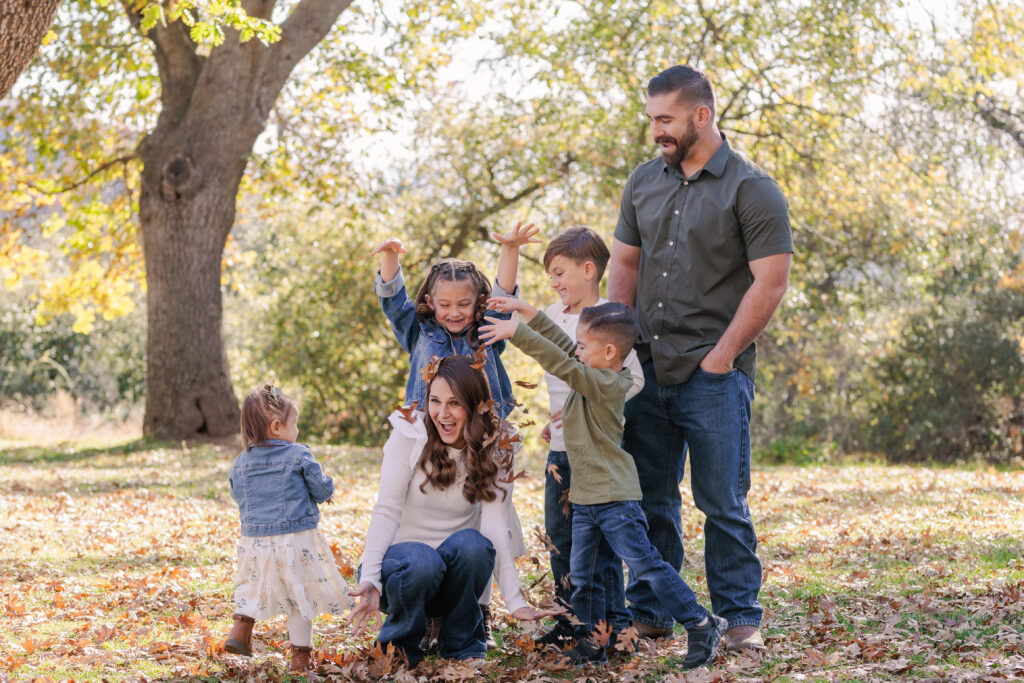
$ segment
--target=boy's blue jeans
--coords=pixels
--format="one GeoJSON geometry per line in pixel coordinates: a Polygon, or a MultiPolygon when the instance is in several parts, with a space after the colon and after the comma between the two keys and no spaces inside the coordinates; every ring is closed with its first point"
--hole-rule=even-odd
{"type": "Polygon", "coordinates": [[[599,547],[603,539],[626,564],[631,578],[643,581],[652,587],[663,609],[687,628],[693,628],[709,614],[696,600],[694,593],[677,572],[662,559],[657,549],[650,544],[647,534],[647,524],[638,501],[620,501],[595,505],[573,505],[573,543],[571,563],[571,577],[575,590],[573,594],[573,609],[577,617],[584,625],[577,628],[577,637],[588,635],[605,616],[604,611],[605,598],[603,582],[597,572],[600,565],[599,547]]]}
{"type": "MultiPolygon", "coordinates": [[[[544,508],[545,530],[555,549],[550,551],[550,563],[556,598],[566,606],[571,606],[573,590],[570,584],[570,559],[573,546],[572,533],[573,514],[566,498],[571,482],[571,472],[566,451],[552,451],[548,453],[545,483],[545,501],[544,508]]],[[[629,627],[630,615],[625,606],[625,590],[621,559],[613,552],[607,542],[602,538],[598,552],[596,572],[602,578],[605,598],[604,618],[617,632],[629,627]]],[[[568,622],[566,617],[558,616],[558,620],[568,622]]]]}
{"type": "MultiPolygon", "coordinates": [[[[756,555],[757,541],[747,502],[750,479],[749,418],[754,392],[754,382],[739,370],[719,375],[697,369],[687,382],[659,387],[651,361],[643,363],[645,386],[626,406],[623,448],[635,458],[643,495],[641,504],[649,525],[648,538],[671,566],[679,571],[683,560],[680,484],[682,480],[686,456],[689,451],[692,494],[696,505],[706,516],[704,528],[706,577],[713,611],[728,621],[730,626],[760,624],[763,611],[758,599],[763,571],[756,555]]],[[[656,588],[631,573],[626,592],[634,619],[658,627],[672,627],[672,616],[659,603],[656,588]]]]}
{"type": "Polygon", "coordinates": [[[380,607],[388,615],[377,639],[383,648],[390,642],[404,651],[412,668],[424,658],[419,644],[425,632],[427,616],[444,618],[439,635],[438,647],[441,657],[458,659],[481,658],[486,657],[486,644],[479,598],[491,576],[495,555],[492,543],[476,530],[464,529],[452,534],[436,550],[423,543],[407,542],[393,544],[386,552],[382,563],[380,607]]]}

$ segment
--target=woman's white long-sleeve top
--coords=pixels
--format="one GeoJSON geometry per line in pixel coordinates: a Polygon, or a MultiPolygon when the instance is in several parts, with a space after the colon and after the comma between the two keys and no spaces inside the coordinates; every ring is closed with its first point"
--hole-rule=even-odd
{"type": "MultiPolygon", "coordinates": [[[[495,550],[495,573],[504,600],[509,613],[528,605],[522,594],[511,546],[512,531],[506,505],[500,490],[493,502],[468,503],[462,492],[466,474],[464,450],[448,449],[457,466],[457,480],[442,491],[430,485],[420,490],[427,476],[417,465],[427,439],[422,413],[416,412],[412,424],[397,412],[389,417],[393,430],[384,448],[378,497],[372,513],[361,565],[361,580],[371,582],[378,590],[382,590],[381,567],[385,552],[395,543],[414,541],[426,544],[435,549],[452,534],[463,529],[476,529],[491,542],[495,550]]],[[[499,481],[497,485],[508,497],[512,496],[513,484],[499,481]]]]}

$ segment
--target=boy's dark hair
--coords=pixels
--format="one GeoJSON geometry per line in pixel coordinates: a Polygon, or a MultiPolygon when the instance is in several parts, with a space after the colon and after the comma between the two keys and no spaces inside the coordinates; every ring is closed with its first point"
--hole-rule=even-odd
{"type": "Polygon", "coordinates": [[[676,65],[665,70],[656,76],[652,77],[648,83],[647,90],[648,96],[659,95],[669,93],[676,93],[679,100],[691,104],[707,106],[710,110],[713,118],[716,110],[714,90],[706,73],[687,65],[676,65]]]}
{"type": "Polygon", "coordinates": [[[604,241],[598,233],[586,226],[578,226],[566,230],[550,241],[543,256],[543,264],[546,272],[555,256],[561,256],[571,260],[578,265],[588,261],[594,263],[597,273],[596,280],[599,284],[610,257],[610,253],[604,241]]]}
{"type": "Polygon", "coordinates": [[[285,423],[292,412],[298,410],[294,402],[277,388],[268,383],[250,391],[244,399],[241,412],[241,432],[247,451],[253,447],[265,443],[272,423],[275,419],[285,423]]]}
{"type": "Polygon", "coordinates": [[[637,317],[632,308],[623,304],[615,302],[610,302],[585,308],[581,312],[578,324],[584,327],[602,340],[615,345],[618,351],[620,360],[624,360],[637,341],[640,332],[637,317]]]}
{"type": "Polygon", "coordinates": [[[434,317],[434,312],[426,302],[427,295],[433,296],[434,288],[439,281],[468,281],[477,293],[477,299],[473,322],[468,333],[468,340],[473,347],[479,345],[478,328],[486,311],[486,302],[491,293],[490,283],[472,262],[451,258],[443,258],[432,265],[430,272],[418,291],[414,301],[417,320],[422,323],[434,317]]]}

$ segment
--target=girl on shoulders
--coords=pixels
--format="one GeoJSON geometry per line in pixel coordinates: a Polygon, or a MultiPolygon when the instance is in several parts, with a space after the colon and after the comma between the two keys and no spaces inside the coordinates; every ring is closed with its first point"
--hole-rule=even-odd
{"type": "MultiPolygon", "coordinates": [[[[399,258],[406,250],[399,239],[390,238],[376,248],[370,255],[381,254],[381,265],[375,280],[375,289],[383,309],[399,342],[411,357],[405,400],[407,406],[415,403],[423,410],[426,393],[422,372],[434,356],[473,355],[479,348],[486,351],[485,371],[500,417],[505,418],[514,407],[511,383],[499,356],[505,348],[504,342],[488,347],[481,345],[477,331],[485,314],[494,315],[486,310],[486,302],[492,294],[492,288],[481,272],[472,262],[449,258],[444,258],[433,264],[414,301],[409,299],[399,258]]],[[[517,277],[520,246],[541,241],[533,238],[539,231],[531,225],[518,224],[507,234],[491,234],[502,245],[493,295],[518,296],[517,277]]]]}

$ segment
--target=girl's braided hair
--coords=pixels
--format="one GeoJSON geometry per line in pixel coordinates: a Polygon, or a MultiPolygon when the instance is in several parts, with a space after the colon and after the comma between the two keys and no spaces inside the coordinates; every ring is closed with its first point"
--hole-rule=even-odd
{"type": "Polygon", "coordinates": [[[474,313],[474,320],[468,331],[468,340],[473,348],[479,345],[478,327],[487,309],[486,302],[491,293],[490,283],[472,262],[451,258],[444,258],[432,265],[430,272],[418,291],[415,300],[415,308],[418,321],[422,323],[434,317],[434,312],[427,302],[426,297],[432,295],[438,282],[443,281],[469,281],[478,295],[474,313]]]}

